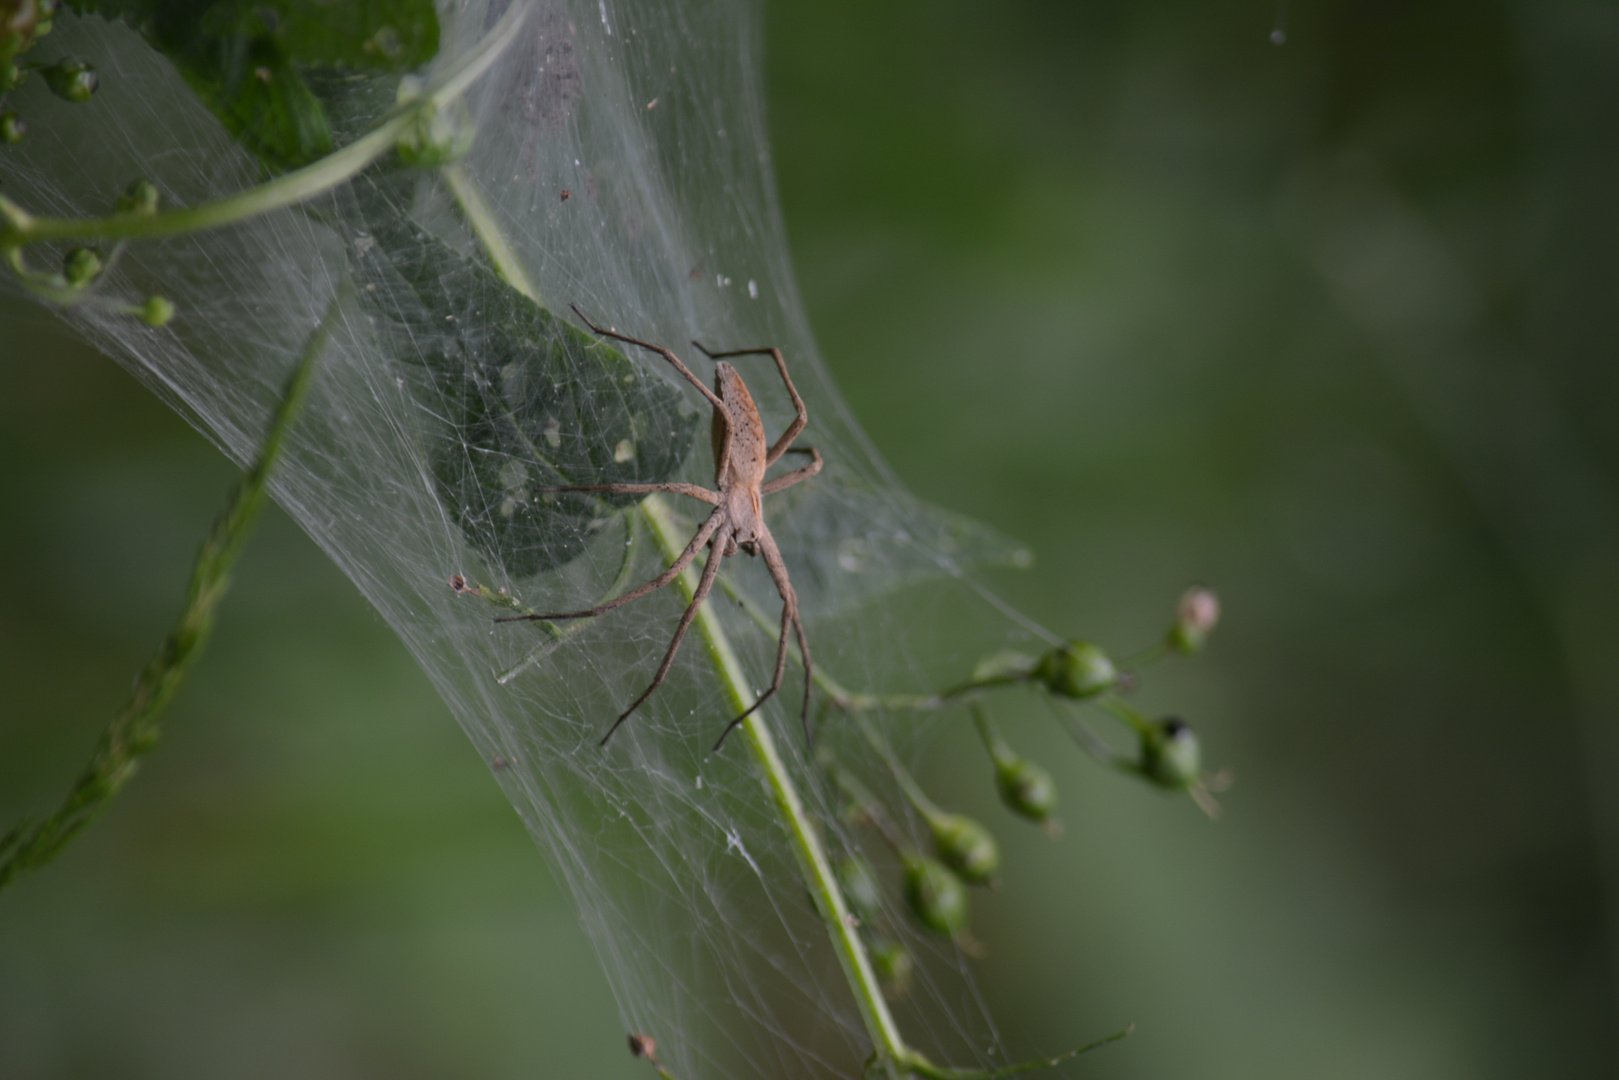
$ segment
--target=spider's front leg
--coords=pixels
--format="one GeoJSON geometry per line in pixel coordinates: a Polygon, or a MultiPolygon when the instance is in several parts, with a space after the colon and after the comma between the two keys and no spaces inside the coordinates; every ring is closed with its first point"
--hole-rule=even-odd
{"type": "Polygon", "coordinates": [[[677,482],[669,483],[641,484],[578,485],[534,488],[534,493],[569,493],[588,492],[610,494],[652,494],[663,493],[683,495],[697,499],[711,505],[719,505],[720,495],[694,484],[677,482]]]}
{"type": "Polygon", "coordinates": [[[594,617],[615,609],[667,585],[689,566],[700,549],[726,521],[725,509],[720,505],[707,519],[681,554],[669,568],[652,580],[631,591],[588,610],[568,613],[546,614],[528,614],[497,619],[498,622],[568,620],[594,617]]]}

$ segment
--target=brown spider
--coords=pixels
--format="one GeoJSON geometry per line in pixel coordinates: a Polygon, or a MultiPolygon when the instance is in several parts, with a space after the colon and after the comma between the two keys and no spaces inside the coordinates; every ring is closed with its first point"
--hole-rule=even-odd
{"type": "Polygon", "coordinates": [[[683,638],[712,587],[722,560],[740,549],[750,555],[761,554],[784,604],[773,682],[755,703],[728,724],[714,748],[716,752],[730,733],[780,688],[786,665],[789,627],[794,631],[804,660],[805,686],[801,717],[807,740],[812,666],[810,651],[787,570],[762,514],[761,498],[817,475],[824,463],[817,449],[790,446],[807,424],[807,411],[790,377],[780,350],[768,347],[713,353],[694,340],[693,345],[716,361],[714,392],[709,390],[670,350],[596,325],[574,305],[573,310],[594,333],[658,352],[713,405],[711,434],[716,467],[716,492],[686,483],[586,485],[534,489],[539,492],[597,492],[617,494],[671,493],[689,496],[716,507],[672,565],[654,579],[618,597],[585,611],[544,615],[532,614],[499,621],[582,619],[601,615],[669,584],[689,566],[705,543],[711,550],[692,600],[683,614],[652,684],[620,715],[600,742],[604,747],[620,725],[657,690],[671,668],[683,638]],[[794,405],[796,417],[779,439],[767,448],[760,414],[739,373],[722,358],[765,354],[772,355],[794,405]],[[810,455],[811,464],[765,482],[765,471],[788,452],[810,455]]]}

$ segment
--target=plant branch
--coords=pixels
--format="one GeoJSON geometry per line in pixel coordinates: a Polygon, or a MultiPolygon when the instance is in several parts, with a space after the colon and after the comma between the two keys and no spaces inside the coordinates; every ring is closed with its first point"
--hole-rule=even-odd
{"type": "Polygon", "coordinates": [[[335,296],[300,357],[254,464],[239,478],[199,552],[193,568],[186,605],[176,625],[138,677],[128,700],[105,730],[90,761],[61,805],[50,817],[31,828],[26,818],[0,840],[0,889],[15,876],[47,864],[105,809],[137,770],[141,759],[154,748],[160,734],[157,720],[178,689],[212,632],[214,610],[229,588],[229,573],[262,507],[266,481],[303,404],[317,357],[329,338],[332,324],[347,293],[346,287],[335,296]]]}

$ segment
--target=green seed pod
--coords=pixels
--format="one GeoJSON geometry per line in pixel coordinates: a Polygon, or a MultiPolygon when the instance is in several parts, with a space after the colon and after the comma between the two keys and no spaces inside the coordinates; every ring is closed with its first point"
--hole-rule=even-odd
{"type": "Polygon", "coordinates": [[[156,187],[149,180],[141,179],[131,183],[117,201],[116,208],[121,213],[148,215],[155,213],[159,209],[160,195],[156,187]]]}
{"type": "Polygon", "coordinates": [[[1093,697],[1113,687],[1118,682],[1118,673],[1109,657],[1099,647],[1087,642],[1075,641],[1046,654],[1041,659],[1034,673],[1053,693],[1076,699],[1093,697]]]}
{"type": "Polygon", "coordinates": [[[880,886],[869,864],[857,854],[840,860],[836,871],[841,891],[851,910],[863,920],[871,920],[881,912],[882,898],[880,886]]]}
{"type": "Polygon", "coordinates": [[[98,86],[98,78],[95,68],[86,62],[69,57],[43,69],[43,74],[49,87],[59,98],[74,103],[82,103],[90,100],[98,86]]]}
{"type": "Polygon", "coordinates": [[[1186,591],[1179,602],[1176,621],[1169,633],[1167,641],[1170,648],[1182,654],[1192,654],[1201,650],[1208,636],[1218,623],[1220,612],[1218,597],[1212,590],[1201,586],[1194,586],[1186,591]]]}
{"type": "Polygon", "coordinates": [[[981,824],[963,815],[941,814],[930,819],[935,849],[941,861],[965,881],[972,884],[985,884],[994,876],[999,864],[998,846],[992,834],[981,824]]]}
{"type": "Polygon", "coordinates": [[[1045,822],[1055,814],[1058,799],[1056,787],[1050,773],[1029,760],[1018,757],[999,759],[996,765],[996,785],[1003,803],[1013,812],[1035,822],[1045,822]]]}
{"type": "Polygon", "coordinates": [[[159,328],[167,324],[172,318],[175,313],[175,308],[172,302],[160,295],[153,294],[142,306],[138,313],[138,317],[147,325],[154,328],[159,328]]]}
{"type": "Polygon", "coordinates": [[[13,110],[0,113],[0,143],[13,144],[21,142],[27,136],[28,126],[26,120],[13,110]]]}
{"type": "Polygon", "coordinates": [[[913,853],[906,861],[905,880],[907,901],[913,913],[923,925],[942,937],[952,938],[967,925],[969,907],[965,886],[948,868],[936,860],[913,853]]]}
{"type": "Polygon", "coordinates": [[[63,275],[69,285],[78,288],[84,287],[102,271],[103,265],[100,253],[97,249],[89,247],[77,247],[70,250],[63,259],[63,275]]]}
{"type": "Polygon", "coordinates": [[[912,985],[914,969],[914,961],[910,953],[900,941],[882,935],[872,937],[868,947],[868,952],[874,968],[884,983],[885,996],[894,1000],[905,997],[912,985]]]}
{"type": "Polygon", "coordinates": [[[15,63],[7,62],[0,62],[0,92],[5,92],[17,88],[24,81],[25,73],[15,63]]]}
{"type": "Polygon", "coordinates": [[[1195,734],[1188,724],[1178,718],[1170,717],[1158,723],[1153,731],[1142,736],[1140,770],[1146,777],[1163,787],[1175,790],[1185,790],[1198,781],[1201,768],[1200,748],[1195,734]]]}

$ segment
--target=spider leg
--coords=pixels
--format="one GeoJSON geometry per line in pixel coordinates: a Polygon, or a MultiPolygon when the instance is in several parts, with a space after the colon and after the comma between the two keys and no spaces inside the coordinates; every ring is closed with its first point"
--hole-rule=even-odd
{"type": "Polygon", "coordinates": [[[813,459],[811,464],[785,474],[765,483],[761,487],[761,495],[773,494],[815,476],[822,470],[824,463],[818,450],[812,447],[792,448],[787,452],[809,454],[813,459]]]}
{"type": "Polygon", "coordinates": [[[534,493],[597,492],[612,494],[643,494],[664,493],[685,495],[712,505],[718,505],[720,498],[718,493],[709,491],[697,485],[686,483],[662,483],[658,484],[618,484],[575,486],[545,487],[532,489],[534,493]]]}
{"type": "Polygon", "coordinates": [[[664,658],[651,684],[618,718],[604,736],[599,745],[605,746],[620,725],[646,701],[661,685],[670,670],[685,635],[712,587],[723,558],[722,553],[727,533],[721,532],[715,539],[693,598],[683,614],[664,658]]]}
{"type": "Polygon", "coordinates": [[[807,425],[807,410],[789,374],[780,348],[768,347],[734,350],[714,353],[695,340],[691,343],[711,359],[717,359],[747,355],[772,355],[795,409],[795,419],[768,452],[766,463],[767,467],[777,461],[807,425]]]}
{"type": "Polygon", "coordinates": [[[672,351],[667,348],[622,334],[612,329],[600,327],[589,319],[576,305],[570,305],[575,313],[594,333],[659,353],[684,377],[699,389],[712,406],[728,414],[722,399],[694,375],[672,351]]]}
{"type": "Polygon", "coordinates": [[[774,674],[770,687],[745,711],[730,722],[726,727],[710,752],[714,753],[719,751],[730,733],[776,693],[783,680],[787,658],[787,634],[793,615],[792,606],[784,604],[781,630],[778,639],[778,649],[774,674]]]}
{"type": "Polygon", "coordinates": [[[718,751],[731,731],[741,723],[779,689],[784,675],[787,653],[789,627],[795,630],[804,663],[806,687],[801,719],[809,740],[808,715],[813,667],[806,636],[799,616],[797,597],[791,584],[785,564],[771,534],[763,528],[756,538],[756,543],[783,601],[782,623],[778,641],[778,653],[773,681],[769,689],[745,712],[730,723],[711,752],[718,751]]]}
{"type": "Polygon", "coordinates": [[[726,520],[724,508],[717,508],[698,530],[686,548],[668,569],[650,581],[620,596],[584,611],[543,615],[531,614],[496,619],[495,622],[544,621],[591,618],[610,611],[667,585],[689,566],[702,546],[726,520]]]}
{"type": "Polygon", "coordinates": [[[807,746],[813,747],[813,736],[809,723],[809,715],[812,687],[813,665],[805,631],[795,601],[792,620],[803,663],[805,683],[801,720],[803,725],[807,746]]]}

